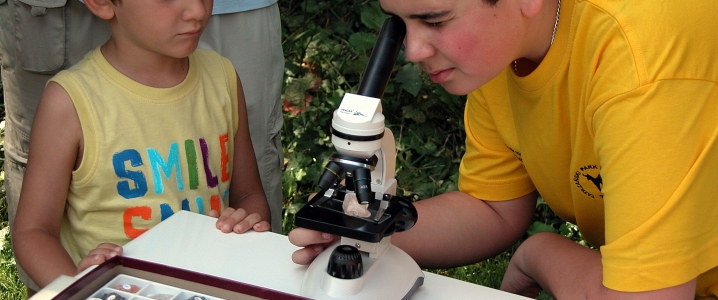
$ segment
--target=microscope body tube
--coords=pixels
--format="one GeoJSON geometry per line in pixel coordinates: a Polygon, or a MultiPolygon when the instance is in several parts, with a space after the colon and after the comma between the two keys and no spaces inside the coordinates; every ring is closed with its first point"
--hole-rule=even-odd
{"type": "Polygon", "coordinates": [[[400,52],[406,32],[406,27],[403,21],[397,16],[392,16],[385,20],[379,33],[367,65],[363,74],[357,94],[360,95],[381,99],[387,84],[390,78],[391,72],[400,52]]]}
{"type": "MultiPolygon", "coordinates": [[[[382,141],[386,130],[384,126],[384,117],[381,111],[381,99],[401,49],[406,32],[406,27],[403,21],[394,15],[385,20],[379,33],[367,65],[363,74],[357,94],[346,93],[339,107],[334,113],[331,127],[332,141],[339,154],[359,159],[370,159],[383,146],[382,141]]],[[[353,162],[337,158],[335,162],[330,161],[325,167],[325,171],[320,177],[318,184],[321,189],[325,191],[332,187],[343,172],[346,190],[355,192],[360,204],[366,204],[373,200],[372,191],[372,174],[376,161],[366,168],[352,166],[353,162]]],[[[381,182],[386,178],[382,178],[377,181],[381,182]]]]}
{"type": "Polygon", "coordinates": [[[401,49],[406,32],[406,27],[404,23],[399,17],[391,16],[385,20],[379,33],[368,62],[361,79],[357,94],[346,93],[339,107],[334,113],[331,126],[332,141],[339,152],[346,155],[358,154],[357,157],[361,157],[365,154],[373,152],[381,146],[380,142],[384,133],[384,118],[381,107],[381,99],[390,78],[393,68],[401,49]]]}

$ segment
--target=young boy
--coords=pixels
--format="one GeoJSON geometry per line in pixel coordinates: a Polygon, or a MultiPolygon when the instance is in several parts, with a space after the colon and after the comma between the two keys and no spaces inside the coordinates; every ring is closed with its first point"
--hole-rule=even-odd
{"type": "Polygon", "coordinates": [[[212,0],[85,0],[87,7],[97,16],[108,21],[112,32],[109,40],[68,71],[61,72],[49,82],[40,102],[33,125],[27,171],[13,232],[14,250],[18,261],[37,284],[42,288],[61,274],[72,275],[122,252],[121,246],[181,209],[218,216],[217,227],[224,232],[265,231],[269,229],[269,209],[263,192],[249,135],[246,108],[240,81],[230,62],[212,51],[196,50],[199,38],[209,19],[212,7],[212,0]]]}

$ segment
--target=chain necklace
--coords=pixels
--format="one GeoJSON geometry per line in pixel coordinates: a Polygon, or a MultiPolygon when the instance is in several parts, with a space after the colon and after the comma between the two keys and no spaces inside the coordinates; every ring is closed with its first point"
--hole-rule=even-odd
{"type": "MultiPolygon", "coordinates": [[[[558,0],[558,5],[556,15],[555,22],[551,38],[550,44],[551,46],[554,40],[559,20],[561,5],[561,0],[558,0]]],[[[514,60],[512,66],[513,64],[514,74],[518,74],[517,60],[514,60]]]]}

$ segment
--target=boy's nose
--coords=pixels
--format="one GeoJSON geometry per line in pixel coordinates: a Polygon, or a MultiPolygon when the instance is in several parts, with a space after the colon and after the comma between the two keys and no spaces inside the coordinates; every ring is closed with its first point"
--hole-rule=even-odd
{"type": "Polygon", "coordinates": [[[188,0],[186,9],[184,15],[185,20],[201,20],[205,18],[209,13],[207,7],[209,7],[210,12],[211,10],[213,0],[188,0]]]}
{"type": "Polygon", "coordinates": [[[411,30],[407,27],[406,35],[404,40],[405,48],[405,55],[407,59],[413,62],[420,62],[432,56],[435,52],[435,48],[429,43],[427,41],[426,37],[420,33],[413,30],[411,30]]]}

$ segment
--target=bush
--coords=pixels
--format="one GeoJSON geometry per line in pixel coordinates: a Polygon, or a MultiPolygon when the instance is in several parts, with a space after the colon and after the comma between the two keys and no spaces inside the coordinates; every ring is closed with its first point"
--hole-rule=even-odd
{"type": "MultiPolygon", "coordinates": [[[[344,94],[356,92],[380,27],[387,16],[381,12],[378,1],[279,1],[284,29],[283,46],[286,59],[284,91],[284,125],[282,139],[285,150],[285,168],[283,183],[286,212],[285,232],[291,228],[292,216],[307,200],[309,194],[317,191],[315,184],[329,156],[336,153],[331,144],[329,130],[333,111],[338,107],[344,94]]],[[[397,194],[415,200],[427,198],[438,194],[457,189],[458,164],[464,152],[463,110],[466,98],[449,94],[441,86],[432,84],[416,65],[407,61],[402,50],[382,99],[382,106],[386,125],[395,135],[397,150],[396,178],[398,182],[397,194]]]]}

